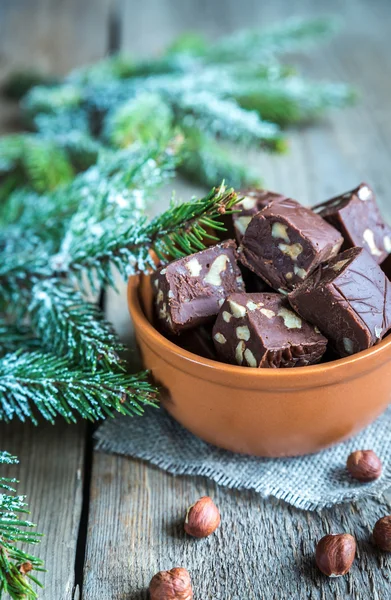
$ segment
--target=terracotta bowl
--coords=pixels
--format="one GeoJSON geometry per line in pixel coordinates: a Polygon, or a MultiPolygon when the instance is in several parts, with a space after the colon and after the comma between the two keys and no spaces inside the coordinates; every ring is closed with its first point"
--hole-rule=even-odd
{"type": "Polygon", "coordinates": [[[279,370],[257,369],[229,365],[199,357],[175,345],[160,334],[151,324],[152,304],[152,293],[149,277],[130,278],[128,289],[128,304],[145,367],[151,370],[155,379],[168,392],[162,394],[162,403],[169,413],[186,428],[204,440],[222,448],[248,454],[273,457],[298,455],[312,453],[352,436],[382,413],[391,400],[390,362],[391,358],[391,336],[371,349],[350,357],[315,366],[279,370]]]}

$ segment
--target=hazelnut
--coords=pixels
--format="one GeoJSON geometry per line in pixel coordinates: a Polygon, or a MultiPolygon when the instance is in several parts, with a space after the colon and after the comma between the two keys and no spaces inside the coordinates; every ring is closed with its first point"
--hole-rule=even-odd
{"type": "Polygon", "coordinates": [[[190,576],[188,571],[184,568],[174,568],[168,571],[162,571],[156,574],[152,579],[149,586],[150,600],[193,600],[193,594],[190,576]]]}
{"type": "Polygon", "coordinates": [[[355,538],[349,534],[331,534],[323,537],[318,543],[316,549],[316,563],[319,569],[326,575],[330,577],[335,577],[345,575],[350,569],[355,558],[356,546],[355,538]]]}
{"type": "Polygon", "coordinates": [[[219,511],[211,498],[207,496],[200,499],[187,510],[184,527],[185,530],[188,534],[198,538],[203,538],[208,536],[216,530],[220,524],[221,519],[219,511]]]}
{"type": "Polygon", "coordinates": [[[375,480],[381,475],[382,469],[382,464],[378,456],[371,450],[361,450],[351,453],[348,458],[346,466],[352,477],[362,482],[367,482],[375,480]]]}
{"type": "Polygon", "coordinates": [[[382,518],[377,521],[374,528],[373,532],[373,536],[375,543],[381,550],[391,552],[391,515],[382,518]]]}

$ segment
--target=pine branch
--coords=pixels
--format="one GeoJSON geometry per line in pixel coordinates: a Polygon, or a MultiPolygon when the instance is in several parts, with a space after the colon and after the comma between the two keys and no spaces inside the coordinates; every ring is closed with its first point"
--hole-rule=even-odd
{"type": "Polygon", "coordinates": [[[173,115],[171,109],[162,99],[159,95],[151,93],[142,93],[133,99],[118,107],[105,121],[105,136],[113,146],[122,148],[127,147],[137,141],[144,143],[149,143],[157,139],[170,139],[173,135],[173,115]]]}
{"type": "Polygon", "coordinates": [[[237,87],[234,96],[239,104],[246,110],[255,110],[266,119],[283,126],[311,121],[320,117],[328,110],[334,108],[343,108],[353,104],[356,98],[356,93],[351,87],[343,84],[307,82],[297,77],[292,77],[270,82],[259,81],[254,85],[246,86],[246,84],[237,87]]]}
{"type": "Polygon", "coordinates": [[[103,235],[97,239],[88,236],[78,239],[69,249],[67,260],[62,266],[63,270],[73,276],[82,284],[82,273],[95,274],[97,280],[104,284],[113,285],[111,270],[114,265],[125,279],[134,274],[156,268],[151,254],[156,254],[162,262],[166,262],[171,258],[177,258],[205,248],[203,241],[207,238],[217,240],[209,230],[225,230],[218,217],[231,209],[237,201],[237,197],[232,189],[226,191],[223,185],[219,189],[214,189],[202,199],[180,204],[174,204],[166,211],[149,222],[144,218],[126,225],[123,229],[114,231],[108,227],[103,235]]]}
{"type": "Polygon", "coordinates": [[[122,366],[122,362],[118,354],[124,349],[112,327],[104,318],[102,313],[96,305],[85,301],[80,293],[56,279],[49,279],[35,284],[32,290],[32,299],[28,308],[28,312],[32,327],[45,349],[61,356],[65,356],[82,367],[95,371],[99,365],[108,369],[122,366]]]}
{"type": "Polygon", "coordinates": [[[99,141],[95,139],[86,131],[70,128],[62,132],[57,132],[42,134],[45,139],[48,138],[55,145],[67,153],[70,162],[77,173],[85,170],[96,163],[100,155],[104,155],[105,147],[99,141]]]}
{"type": "Polygon", "coordinates": [[[264,59],[273,54],[296,50],[301,50],[311,44],[327,39],[339,29],[339,21],[334,18],[316,18],[314,19],[292,19],[265,30],[247,30],[228,36],[217,42],[205,53],[205,59],[215,63],[226,63],[251,60],[256,61],[264,59]]]}
{"type": "Polygon", "coordinates": [[[57,112],[43,113],[38,112],[31,116],[31,124],[34,129],[44,136],[68,135],[72,134],[77,135],[81,135],[88,137],[96,134],[92,130],[92,124],[93,118],[85,108],[77,107],[76,108],[64,109],[57,112]]]}
{"type": "Polygon", "coordinates": [[[55,144],[53,140],[43,138],[39,136],[30,134],[14,134],[0,139],[0,170],[4,177],[7,172],[15,180],[14,175],[16,171],[18,185],[29,185],[38,192],[55,189],[56,187],[72,180],[74,173],[70,160],[62,148],[55,144]]]}
{"type": "Polygon", "coordinates": [[[156,405],[157,391],[148,381],[146,372],[133,375],[120,372],[101,371],[95,372],[70,365],[68,359],[38,352],[8,354],[0,359],[0,420],[9,421],[16,417],[23,421],[30,419],[36,423],[38,414],[52,422],[58,414],[68,422],[75,422],[77,415],[92,421],[110,416],[117,412],[127,415],[142,415],[144,405],[156,405]]]}
{"type": "Polygon", "coordinates": [[[185,127],[198,128],[206,133],[233,141],[248,144],[255,144],[278,151],[285,150],[285,143],[278,127],[272,123],[263,121],[255,111],[249,111],[242,109],[234,100],[220,99],[209,92],[205,92],[172,95],[171,100],[178,123],[185,127]]]}
{"type": "Polygon", "coordinates": [[[70,277],[83,288],[84,284],[83,275],[87,275],[91,288],[96,289],[97,282],[115,287],[112,270],[115,266],[124,278],[139,272],[146,272],[155,266],[152,256],[153,252],[163,261],[193,253],[205,247],[203,239],[219,239],[211,234],[211,230],[225,230],[218,217],[231,210],[238,198],[232,189],[226,191],[223,185],[219,189],[214,188],[205,198],[181,204],[172,204],[170,208],[149,222],[146,218],[139,214],[137,219],[123,221],[114,227],[113,219],[109,218],[99,224],[101,228],[92,235],[91,226],[81,228],[82,219],[78,220],[79,226],[69,230],[59,253],[51,257],[33,252],[7,255],[0,268],[0,292],[5,300],[15,305],[19,295],[25,294],[23,302],[18,304],[23,306],[28,298],[34,283],[57,277],[70,277]]]}
{"type": "Polygon", "coordinates": [[[38,113],[60,113],[64,111],[80,107],[83,99],[81,86],[66,83],[52,87],[44,86],[37,86],[31,89],[22,102],[22,107],[26,115],[31,118],[38,113]]]}
{"type": "Polygon", "coordinates": [[[106,82],[111,79],[123,79],[134,76],[135,68],[137,69],[137,65],[132,58],[123,54],[117,54],[112,56],[107,57],[100,61],[93,64],[78,68],[72,71],[67,78],[68,83],[76,85],[84,84],[92,85],[106,82]]]}
{"type": "Polygon", "coordinates": [[[245,165],[234,159],[230,153],[208,136],[201,133],[194,129],[186,131],[185,142],[182,159],[179,168],[179,172],[186,176],[190,180],[208,185],[212,187],[216,181],[226,180],[228,185],[234,188],[256,187],[261,185],[261,179],[245,165]]]}
{"type": "Polygon", "coordinates": [[[28,326],[11,324],[6,320],[0,317],[0,356],[18,351],[22,347],[27,350],[31,351],[41,349],[41,341],[35,336],[33,331],[28,326]]]}
{"type": "Polygon", "coordinates": [[[28,71],[17,71],[10,74],[5,80],[2,86],[1,91],[2,95],[9,100],[18,101],[28,93],[30,89],[39,85],[53,86],[59,83],[58,79],[55,78],[34,70],[29,69],[28,71]]]}
{"type": "MultiPolygon", "coordinates": [[[[181,141],[179,139],[143,146],[135,145],[130,149],[117,152],[102,149],[98,163],[76,177],[71,183],[43,196],[39,196],[33,192],[24,189],[14,191],[0,209],[0,222],[4,225],[14,225],[16,232],[12,239],[17,238],[20,232],[23,239],[30,236],[23,235],[23,230],[46,242],[53,242],[52,248],[57,253],[61,240],[68,228],[73,234],[80,228],[84,234],[88,221],[93,234],[94,229],[101,230],[100,221],[115,218],[118,222],[132,218],[144,207],[148,199],[152,198],[155,188],[165,183],[171,178],[178,159],[177,155],[181,141]]],[[[32,257],[26,259],[31,263],[32,257]]]]}
{"type": "MultiPolygon", "coordinates": [[[[5,593],[13,600],[33,600],[38,597],[30,584],[30,580],[40,586],[39,581],[32,575],[32,571],[43,571],[43,561],[17,548],[17,543],[24,543],[35,544],[39,542],[39,534],[30,531],[34,526],[31,522],[18,518],[20,513],[28,513],[27,505],[24,497],[14,495],[16,490],[10,485],[18,482],[0,477],[0,489],[4,489],[4,493],[0,495],[0,600],[5,593]]],[[[17,459],[6,452],[0,452],[0,464],[17,464],[17,459]]]]}

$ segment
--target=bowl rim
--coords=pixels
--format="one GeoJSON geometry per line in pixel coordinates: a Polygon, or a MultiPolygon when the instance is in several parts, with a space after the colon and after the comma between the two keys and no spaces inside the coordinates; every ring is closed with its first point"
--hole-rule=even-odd
{"type": "MultiPolygon", "coordinates": [[[[127,289],[128,308],[134,323],[136,334],[138,331],[150,348],[148,338],[164,350],[164,360],[171,363],[167,356],[174,356],[189,367],[196,365],[209,371],[209,375],[218,374],[242,379],[246,378],[249,388],[250,378],[253,383],[263,381],[271,384],[277,382],[281,387],[286,389],[290,386],[306,388],[310,385],[316,386],[343,379],[348,380],[357,376],[383,363],[382,356],[386,360],[391,359],[391,335],[378,344],[356,354],[325,363],[288,369],[251,369],[238,365],[233,365],[205,358],[190,352],[173,343],[161,334],[150,322],[144,312],[139,296],[141,277],[150,278],[148,275],[136,275],[129,277],[127,289]],[[303,379],[308,379],[305,384],[303,379]]],[[[175,364],[175,367],[183,371],[188,370],[175,364]]]]}

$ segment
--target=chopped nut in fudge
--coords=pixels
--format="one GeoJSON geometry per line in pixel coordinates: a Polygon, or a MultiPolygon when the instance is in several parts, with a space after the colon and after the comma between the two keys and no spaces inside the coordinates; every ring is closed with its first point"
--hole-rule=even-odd
{"type": "Polygon", "coordinates": [[[254,215],[261,210],[273,202],[285,199],[285,196],[270,191],[253,188],[241,190],[236,193],[239,197],[243,196],[243,199],[234,206],[234,211],[238,210],[241,212],[236,212],[232,214],[232,221],[237,241],[240,243],[249,223],[254,215]]]}
{"type": "Polygon", "coordinates": [[[217,354],[223,362],[257,368],[276,368],[304,366],[319,362],[326,349],[327,341],[317,328],[309,324],[293,312],[286,298],[277,293],[235,293],[228,297],[221,309],[213,329],[213,338],[217,354]]]}
{"type": "Polygon", "coordinates": [[[174,261],[154,275],[153,280],[157,318],[166,331],[173,333],[178,333],[182,331],[210,321],[218,312],[225,298],[231,293],[244,290],[243,280],[236,259],[236,244],[232,239],[186,257],[174,261]]]}
{"type": "Polygon", "coordinates": [[[334,346],[340,356],[347,356],[368,348],[379,342],[391,327],[391,285],[381,269],[368,252],[364,249],[355,247],[344,251],[326,265],[321,267],[298,288],[288,296],[291,305],[301,316],[318,327],[334,346]]]}
{"type": "Polygon", "coordinates": [[[297,202],[291,199],[285,199],[278,202],[274,202],[258,213],[254,215],[244,234],[239,251],[239,259],[247,267],[261,277],[274,289],[283,292],[293,289],[302,283],[305,278],[315,270],[318,265],[332,258],[338,253],[343,241],[341,234],[332,226],[311,210],[302,206],[297,202]]]}
{"type": "Polygon", "coordinates": [[[373,190],[366,183],[361,183],[358,187],[313,208],[322,217],[340,231],[344,239],[344,249],[356,246],[364,247],[380,265],[391,252],[391,230],[384,221],[378,208],[373,190]]]}

